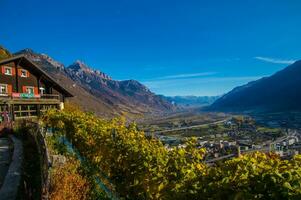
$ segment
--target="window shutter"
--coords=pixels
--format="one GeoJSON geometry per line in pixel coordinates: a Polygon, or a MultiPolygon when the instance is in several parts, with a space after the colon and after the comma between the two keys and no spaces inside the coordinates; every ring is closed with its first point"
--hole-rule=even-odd
{"type": "Polygon", "coordinates": [[[1,66],[2,75],[3,74],[5,74],[5,70],[4,66],[1,66]]]}
{"type": "Polygon", "coordinates": [[[17,69],[18,71],[18,76],[22,77],[21,76],[21,69],[17,69]]]}
{"type": "Polygon", "coordinates": [[[36,87],[34,87],[34,94],[37,95],[39,94],[38,88],[36,87]]]}
{"type": "Polygon", "coordinates": [[[29,72],[30,71],[26,70],[26,77],[29,77],[29,72]]]}
{"type": "Polygon", "coordinates": [[[26,93],[26,86],[22,86],[22,92],[25,93],[26,93]]]}
{"type": "Polygon", "coordinates": [[[12,85],[7,85],[8,93],[8,94],[12,94],[12,85]]]}
{"type": "Polygon", "coordinates": [[[15,67],[13,67],[12,70],[12,76],[15,76],[16,74],[15,67]]]}

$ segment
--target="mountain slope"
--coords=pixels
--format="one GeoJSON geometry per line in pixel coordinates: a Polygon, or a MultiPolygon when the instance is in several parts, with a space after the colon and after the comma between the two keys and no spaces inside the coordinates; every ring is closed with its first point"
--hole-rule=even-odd
{"type": "Polygon", "coordinates": [[[4,47],[0,46],[0,60],[5,59],[11,57],[11,56],[10,52],[6,49],[4,47]]]}
{"type": "Polygon", "coordinates": [[[235,88],[231,91],[216,101],[210,106],[209,110],[232,111],[249,111],[253,112],[270,111],[292,111],[301,110],[301,75],[301,61],[298,61],[293,64],[280,71],[269,77],[267,77],[254,81],[242,86],[235,88]]]}
{"type": "Polygon", "coordinates": [[[39,65],[53,77],[67,88],[75,97],[70,100],[79,105],[88,111],[93,111],[99,115],[106,116],[126,115],[129,117],[134,117],[142,115],[140,114],[166,112],[174,109],[174,106],[170,103],[164,100],[150,91],[145,86],[138,82],[133,80],[123,81],[116,81],[107,75],[97,70],[94,70],[80,61],[76,61],[71,66],[66,67],[61,63],[44,54],[38,54],[29,49],[24,49],[16,54],[24,54],[39,65]]]}
{"type": "Polygon", "coordinates": [[[78,61],[66,68],[66,71],[69,76],[74,81],[90,91],[92,94],[107,103],[116,107],[125,112],[131,112],[140,113],[156,111],[162,111],[164,112],[172,109],[174,107],[166,101],[165,101],[158,96],[154,94],[147,88],[143,85],[137,81],[133,80],[118,81],[114,80],[107,75],[99,71],[93,70],[82,62],[78,61]]]}
{"type": "Polygon", "coordinates": [[[17,54],[24,54],[40,66],[50,75],[72,93],[76,97],[71,98],[70,101],[82,107],[84,110],[93,112],[99,115],[106,117],[111,117],[119,113],[110,106],[101,101],[71,79],[65,71],[65,67],[63,64],[53,60],[53,59],[48,56],[44,54],[38,54],[34,52],[30,49],[25,49],[16,53],[17,54]]]}

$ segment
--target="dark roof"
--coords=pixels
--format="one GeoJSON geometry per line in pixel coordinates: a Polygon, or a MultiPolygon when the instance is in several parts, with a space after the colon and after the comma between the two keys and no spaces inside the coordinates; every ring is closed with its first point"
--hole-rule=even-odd
{"type": "Polygon", "coordinates": [[[67,97],[73,97],[73,96],[68,90],[63,87],[49,75],[42,69],[36,64],[28,58],[23,54],[19,54],[21,55],[14,56],[6,59],[4,59],[0,61],[0,65],[2,64],[6,64],[13,61],[18,60],[21,62],[29,63],[30,65],[34,67],[34,69],[33,70],[40,74],[42,74],[44,79],[49,82],[53,84],[55,88],[59,90],[61,92],[67,97]]]}

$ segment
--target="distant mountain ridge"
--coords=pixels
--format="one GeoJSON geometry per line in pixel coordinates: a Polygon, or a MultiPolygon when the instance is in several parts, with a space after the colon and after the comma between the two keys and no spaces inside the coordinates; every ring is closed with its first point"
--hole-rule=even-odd
{"type": "Polygon", "coordinates": [[[242,111],[249,112],[265,112],[270,111],[274,112],[291,111],[301,111],[301,61],[298,61],[293,64],[280,71],[269,77],[265,77],[242,86],[237,87],[214,102],[208,109],[212,110],[242,112],[242,111]]]}
{"type": "MultiPolygon", "coordinates": [[[[149,89],[137,81],[133,80],[118,81],[114,80],[106,74],[98,70],[95,70],[84,63],[78,60],[69,66],[67,66],[45,54],[37,53],[30,49],[25,49],[15,53],[15,55],[22,54],[26,56],[41,67],[68,90],[76,96],[70,100],[79,105],[86,110],[94,112],[105,117],[111,117],[121,115],[125,115],[130,118],[134,118],[146,114],[158,114],[171,111],[175,109],[174,105],[151,92],[149,89]]],[[[2,48],[0,51],[0,59],[3,54],[3,59],[11,55],[6,49],[2,48]],[[7,51],[10,55],[5,55],[7,51]]]]}
{"type": "Polygon", "coordinates": [[[107,103],[111,105],[118,105],[123,107],[127,107],[131,110],[127,110],[127,112],[137,111],[140,112],[163,111],[163,112],[174,109],[174,106],[153,93],[146,87],[137,81],[133,80],[117,81],[113,79],[107,75],[101,72],[96,70],[92,70],[90,67],[79,61],[78,61],[66,68],[66,72],[72,80],[81,85],[85,88],[90,90],[93,95],[103,99],[107,103]]]}
{"type": "Polygon", "coordinates": [[[178,106],[183,107],[199,107],[208,106],[212,104],[216,100],[221,96],[165,96],[162,98],[164,98],[168,101],[178,106]]]}

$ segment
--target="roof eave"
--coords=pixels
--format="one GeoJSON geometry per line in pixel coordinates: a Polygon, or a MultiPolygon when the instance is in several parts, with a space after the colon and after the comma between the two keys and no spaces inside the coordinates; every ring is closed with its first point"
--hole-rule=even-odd
{"type": "Polygon", "coordinates": [[[0,61],[0,65],[3,64],[5,64],[18,59],[25,59],[40,71],[40,73],[41,73],[48,79],[52,82],[56,84],[62,91],[66,97],[73,97],[75,96],[68,91],[68,90],[63,87],[58,83],[55,80],[36,64],[28,58],[27,57],[27,56],[23,54],[19,54],[21,55],[14,56],[10,58],[5,59],[0,61]]]}

